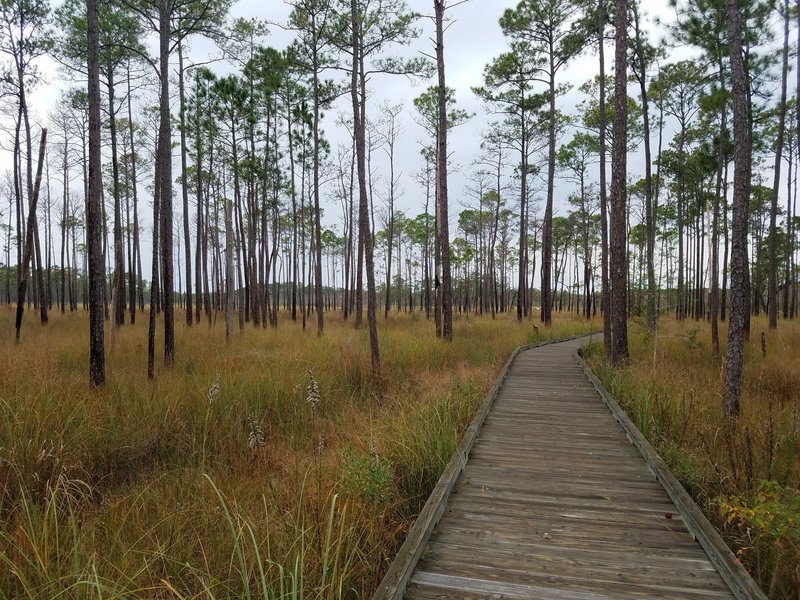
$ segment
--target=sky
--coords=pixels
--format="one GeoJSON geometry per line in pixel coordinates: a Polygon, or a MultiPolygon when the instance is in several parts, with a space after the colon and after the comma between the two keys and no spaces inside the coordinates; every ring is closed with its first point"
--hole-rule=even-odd
{"type": "MultiPolygon", "coordinates": [[[[481,103],[471,91],[472,87],[481,85],[483,68],[494,57],[505,51],[507,45],[497,22],[504,9],[515,6],[516,0],[472,0],[449,10],[451,21],[445,34],[445,56],[447,85],[455,90],[457,107],[475,115],[469,122],[451,131],[449,142],[453,167],[450,178],[451,202],[451,228],[456,223],[461,204],[467,202],[463,195],[468,169],[479,149],[479,135],[488,123],[481,103]]],[[[427,132],[413,120],[413,100],[435,81],[414,81],[402,76],[375,76],[370,82],[371,94],[368,118],[378,119],[377,106],[386,100],[405,106],[400,118],[403,129],[396,152],[396,172],[400,172],[400,187],[404,192],[398,203],[411,216],[423,211],[425,190],[414,180],[414,175],[421,167],[420,142],[428,143],[427,132]]],[[[235,12],[244,16],[253,16],[280,23],[286,22],[290,8],[282,2],[250,2],[245,0],[235,7],[235,12]]],[[[388,48],[387,54],[410,56],[433,53],[434,22],[430,17],[424,17],[417,23],[421,30],[420,38],[408,48],[388,48]]],[[[348,142],[343,132],[336,132],[331,122],[338,110],[349,112],[348,98],[344,98],[339,107],[328,113],[328,123],[322,123],[333,144],[348,142]]],[[[280,46],[291,41],[291,34],[274,26],[267,43],[280,46]]],[[[433,2],[412,0],[407,3],[410,9],[423,15],[431,15],[433,2]]],[[[380,172],[387,173],[389,167],[380,151],[374,158],[380,172]]],[[[328,221],[333,211],[339,207],[328,206],[328,221]]],[[[376,187],[385,188],[385,183],[376,187]]]]}
{"type": "MultiPolygon", "coordinates": [[[[447,85],[455,89],[458,106],[477,116],[468,123],[452,132],[450,143],[453,165],[468,166],[478,148],[480,131],[486,126],[483,108],[470,89],[482,82],[482,70],[489,60],[505,50],[505,42],[497,22],[503,10],[517,3],[511,0],[471,0],[450,10],[452,21],[446,33],[445,46],[447,85]]],[[[413,81],[401,76],[376,76],[370,81],[368,118],[378,118],[377,106],[387,98],[392,104],[403,103],[404,111],[400,117],[403,129],[397,152],[398,169],[401,173],[401,186],[405,192],[399,203],[411,214],[421,213],[424,193],[413,180],[413,174],[422,165],[419,155],[420,141],[426,139],[426,133],[412,118],[412,100],[434,82],[413,81]]],[[[240,0],[232,8],[232,17],[256,18],[270,22],[270,35],[262,41],[266,45],[283,48],[292,41],[294,34],[279,27],[287,22],[291,7],[281,0],[240,0]]],[[[45,57],[38,66],[47,81],[35,90],[30,99],[34,123],[45,123],[49,112],[66,85],[54,61],[45,57]]],[[[433,53],[433,20],[424,17],[417,23],[422,32],[418,41],[406,48],[390,48],[387,53],[419,57],[420,52],[433,53]]],[[[334,122],[338,113],[348,114],[350,108],[346,96],[327,113],[322,126],[333,147],[348,140],[345,133],[337,129],[334,122]]],[[[220,51],[209,42],[195,38],[189,42],[191,60],[200,62],[218,57],[220,51]]],[[[412,0],[408,2],[409,9],[424,15],[432,13],[432,2],[412,0]]],[[[0,172],[11,167],[10,155],[0,150],[0,172]]],[[[458,183],[464,173],[454,172],[451,187],[455,193],[464,187],[458,183]]],[[[326,219],[331,225],[340,218],[332,214],[339,207],[330,205],[326,219]]],[[[378,153],[375,158],[378,172],[385,170],[381,164],[383,153],[378,153]]],[[[225,71],[225,66],[218,64],[212,68],[225,71]]]]}
{"type": "MultiPolygon", "coordinates": [[[[458,213],[466,207],[477,205],[476,199],[467,192],[471,164],[479,153],[480,134],[489,127],[490,118],[481,102],[471,91],[472,87],[481,85],[485,65],[508,48],[497,21],[504,10],[515,5],[517,0],[469,0],[448,11],[450,22],[445,33],[445,57],[447,85],[455,90],[457,107],[475,115],[469,122],[452,130],[449,137],[451,163],[449,183],[451,237],[455,236],[458,213]]],[[[435,81],[413,81],[401,76],[377,75],[370,80],[368,118],[378,119],[377,106],[386,99],[405,108],[400,117],[402,129],[396,152],[396,171],[400,175],[398,208],[413,216],[423,211],[425,192],[413,175],[423,166],[420,155],[421,142],[427,142],[427,132],[414,121],[412,100],[435,81]]],[[[232,17],[258,18],[272,23],[269,36],[263,40],[263,44],[281,48],[291,42],[293,35],[278,25],[286,23],[291,8],[281,0],[240,0],[232,9],[232,17]]],[[[558,109],[573,114],[582,97],[577,88],[597,73],[597,55],[587,52],[574,59],[563,72],[559,82],[570,84],[571,91],[558,99],[558,109]]],[[[65,84],[53,62],[46,58],[40,66],[50,82],[37,89],[31,100],[34,111],[33,122],[43,122],[65,84]]],[[[413,56],[433,53],[434,22],[429,16],[423,16],[418,22],[421,32],[419,39],[406,48],[389,48],[386,53],[413,56]]],[[[335,152],[337,144],[349,144],[349,136],[334,124],[338,112],[346,115],[351,110],[346,96],[327,113],[322,125],[335,152]]],[[[387,166],[384,152],[378,151],[374,159],[378,180],[376,184],[376,211],[380,214],[385,195],[387,166]]],[[[194,39],[190,47],[190,60],[200,62],[216,57],[220,53],[210,42],[194,39]]],[[[338,202],[323,194],[324,224],[341,229],[341,209],[338,202]]],[[[558,179],[555,197],[555,214],[566,214],[566,198],[571,190],[569,185],[558,179]]],[[[424,15],[432,15],[432,0],[406,0],[410,9],[424,15]]],[[[646,6],[661,19],[670,20],[670,10],[665,2],[658,0],[646,6]]],[[[0,171],[10,167],[9,153],[0,151],[0,171]]],[[[609,45],[606,60],[611,61],[613,54],[609,45]]],[[[515,200],[508,197],[508,205],[513,208],[515,200]]],[[[142,206],[139,210],[146,214],[147,210],[142,206]]]]}
{"type": "MultiPolygon", "coordinates": [[[[448,141],[452,165],[449,179],[451,232],[455,232],[459,212],[464,208],[478,203],[467,190],[471,164],[480,152],[480,134],[489,128],[491,118],[482,102],[472,93],[472,88],[483,84],[483,69],[493,58],[508,50],[508,43],[499,26],[499,18],[505,10],[516,5],[518,0],[470,0],[449,10],[450,22],[445,33],[446,84],[455,90],[457,107],[475,115],[467,123],[451,130],[448,141]]],[[[396,154],[396,170],[401,172],[400,186],[404,192],[398,206],[412,216],[422,211],[424,204],[424,189],[414,180],[414,175],[421,167],[420,142],[427,142],[427,133],[415,121],[412,100],[435,81],[413,81],[402,76],[375,76],[370,82],[371,93],[368,118],[378,118],[377,106],[385,100],[405,105],[400,118],[403,130],[396,154]]],[[[568,83],[572,90],[557,101],[558,109],[573,114],[583,97],[577,88],[598,73],[596,53],[587,52],[574,59],[561,74],[560,83],[568,83]]],[[[406,0],[410,9],[424,16],[418,23],[422,31],[419,39],[408,48],[389,48],[386,53],[413,56],[433,53],[434,24],[432,18],[432,0],[406,0]]],[[[243,0],[234,7],[235,16],[255,17],[277,23],[286,23],[291,7],[280,1],[243,0]]],[[[345,113],[350,110],[347,96],[328,116],[323,126],[334,148],[337,143],[349,143],[343,131],[336,131],[332,122],[338,109],[345,113]]],[[[651,15],[670,22],[672,11],[664,0],[656,0],[646,5],[651,15]]],[[[265,40],[267,44],[282,47],[291,41],[293,34],[272,26],[270,36],[265,40]]],[[[556,196],[556,214],[566,214],[566,198],[572,186],[559,181],[556,196]]],[[[339,207],[329,203],[325,220],[329,223],[339,220],[339,207]]],[[[378,173],[386,173],[389,169],[380,151],[375,158],[378,173]]],[[[610,46],[605,60],[610,63],[614,57],[610,46]]],[[[387,188],[385,183],[376,186],[379,190],[387,188]]]]}

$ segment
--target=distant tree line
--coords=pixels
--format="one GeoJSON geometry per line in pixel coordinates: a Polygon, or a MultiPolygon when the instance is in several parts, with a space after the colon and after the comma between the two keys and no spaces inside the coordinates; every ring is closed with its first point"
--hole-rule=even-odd
{"type": "MultiPolygon", "coordinates": [[[[94,306],[110,327],[120,327],[150,308],[150,373],[154,364],[155,315],[164,312],[164,361],[174,361],[175,308],[188,327],[224,314],[228,338],[247,325],[274,328],[283,315],[323,334],[326,314],[368,326],[375,373],[381,368],[377,334],[378,312],[424,310],[438,336],[452,340],[452,312],[505,313],[551,322],[553,310],[603,316],[607,354],[618,363],[627,360],[627,318],[639,314],[653,330],[660,314],[709,321],[715,351],[721,353],[718,321],[730,321],[727,365],[735,369],[751,315],[765,312],[772,327],[798,313],[797,185],[800,114],[796,83],[790,98],[788,82],[796,52],[799,10],[786,0],[677,2],[675,23],[661,30],[670,43],[694,49],[692,60],[671,60],[636,0],[523,0],[499,19],[509,47],[486,65],[475,93],[492,119],[473,164],[459,167],[470,182],[465,190],[448,190],[448,133],[474,116],[459,108],[445,78],[445,26],[459,3],[434,0],[430,16],[415,14],[400,0],[292,0],[287,27],[296,37],[286,49],[268,47],[264,22],[230,18],[230,0],[112,0],[108,2],[5,0],[0,3],[3,98],[12,168],[0,182],[0,287],[5,303],[19,302],[18,336],[25,302],[37,309],[44,324],[49,310],[72,311],[94,306]],[[425,129],[414,187],[421,210],[400,210],[398,202],[409,184],[395,168],[405,110],[425,129]],[[370,103],[368,84],[390,75],[432,77],[438,78],[408,106],[370,103]],[[31,119],[30,98],[44,87],[37,65],[45,55],[55,59],[68,86],[47,117],[47,134],[31,119]],[[582,99],[573,110],[565,111],[566,69],[577,60],[596,60],[598,74],[578,87],[582,99]],[[200,36],[215,42],[226,75],[212,62],[195,63],[189,43],[200,36]],[[399,44],[420,47],[427,58],[396,60],[390,51],[399,44]],[[434,25],[433,48],[419,41],[421,18],[434,25]],[[344,131],[350,142],[333,146],[323,124],[344,131]],[[632,173],[626,156],[643,156],[643,172],[632,173]],[[142,252],[146,228],[153,251],[142,252]]],[[[736,413],[734,385],[725,406],[736,413]]]]}

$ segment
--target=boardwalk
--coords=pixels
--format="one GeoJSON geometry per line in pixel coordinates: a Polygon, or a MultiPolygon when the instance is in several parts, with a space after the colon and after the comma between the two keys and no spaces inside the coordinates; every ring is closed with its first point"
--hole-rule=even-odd
{"type": "MultiPolygon", "coordinates": [[[[446,487],[446,473],[374,598],[447,599],[552,599],[596,600],[610,598],[706,599],[763,597],[696,508],[683,491],[673,500],[654,474],[664,464],[649,465],[629,438],[580,365],[574,353],[583,339],[521,351],[509,366],[505,379],[488,401],[467,441],[468,462],[457,456],[451,483],[446,487]],[[705,551],[694,537],[707,542],[705,551]]],[[[665,483],[667,489],[678,485],[672,480],[665,483]]]]}

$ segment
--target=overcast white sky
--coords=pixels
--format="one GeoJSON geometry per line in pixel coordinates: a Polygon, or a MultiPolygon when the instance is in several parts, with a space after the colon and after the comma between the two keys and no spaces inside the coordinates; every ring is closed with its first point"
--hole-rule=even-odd
{"type": "MultiPolygon", "coordinates": [[[[451,218],[454,225],[460,210],[459,199],[465,184],[464,175],[479,148],[479,133],[486,125],[485,111],[470,89],[481,84],[483,67],[507,48],[498,24],[499,17],[505,9],[516,5],[516,0],[472,0],[449,11],[452,21],[445,36],[445,53],[447,85],[455,89],[457,106],[477,115],[470,122],[452,131],[450,141],[454,171],[451,175],[451,218]]],[[[394,104],[401,103],[406,107],[401,118],[404,130],[397,151],[397,170],[403,172],[401,186],[405,192],[399,203],[411,216],[423,211],[424,191],[413,179],[413,175],[423,165],[419,155],[420,141],[426,139],[426,132],[411,118],[414,111],[412,100],[426,89],[432,82],[412,81],[405,77],[391,76],[376,76],[370,82],[372,95],[369,108],[373,117],[377,117],[377,105],[387,98],[394,104]]],[[[236,5],[235,13],[244,16],[255,16],[277,22],[286,22],[290,9],[285,3],[276,1],[265,3],[245,0],[236,5]]],[[[423,17],[418,24],[422,32],[418,41],[408,48],[389,48],[387,53],[409,55],[433,52],[432,37],[434,33],[432,19],[423,17]]],[[[335,117],[335,110],[328,113],[328,122],[323,125],[332,143],[347,141],[342,132],[336,132],[332,122],[335,117]]],[[[410,9],[423,15],[432,15],[432,0],[412,0],[407,3],[410,9]]],[[[272,27],[272,35],[266,40],[277,47],[290,42],[291,34],[272,27]]],[[[338,206],[329,206],[327,220],[338,219],[338,206]]],[[[386,169],[383,153],[379,153],[375,160],[386,169]]],[[[339,109],[346,113],[349,108],[346,97],[339,109]]]]}
{"type": "MultiPolygon", "coordinates": [[[[449,143],[453,166],[450,179],[451,232],[455,232],[458,214],[465,204],[474,203],[465,192],[470,165],[479,151],[480,133],[487,128],[490,118],[470,88],[481,85],[485,65],[508,48],[508,43],[502,34],[498,22],[503,11],[516,5],[518,0],[471,0],[454,8],[448,13],[452,21],[445,34],[445,53],[447,85],[455,89],[457,106],[477,115],[469,122],[451,131],[449,143]]],[[[424,192],[412,177],[421,166],[419,141],[425,139],[426,133],[412,118],[414,109],[411,101],[433,82],[413,82],[404,77],[378,76],[371,80],[372,95],[370,107],[372,116],[377,118],[377,105],[384,99],[404,104],[405,110],[402,116],[404,131],[397,153],[398,168],[403,174],[401,186],[405,192],[399,207],[413,216],[423,210],[424,192]]],[[[575,112],[575,106],[583,97],[577,90],[581,84],[595,76],[598,71],[596,54],[586,53],[573,60],[561,76],[561,82],[572,85],[572,92],[559,99],[559,108],[569,113],[575,112]]],[[[233,10],[236,16],[255,17],[279,23],[286,23],[290,8],[281,1],[242,0],[233,10]]],[[[422,18],[417,25],[423,30],[419,40],[407,49],[388,49],[389,53],[417,54],[421,52],[433,53],[433,21],[429,18],[422,18]]],[[[647,2],[647,9],[653,15],[670,22],[673,12],[663,0],[647,2]]],[[[335,110],[329,112],[324,128],[333,144],[347,142],[343,132],[336,132],[333,123],[335,110]]],[[[271,35],[265,42],[281,48],[291,40],[291,34],[273,26],[271,35]]],[[[408,0],[408,8],[423,15],[432,15],[432,0],[408,0]]],[[[330,203],[326,222],[339,222],[339,207],[330,203]]],[[[563,202],[569,188],[562,185],[556,200],[556,213],[563,202]]],[[[350,109],[345,98],[340,108],[344,113],[350,109]]],[[[606,61],[614,59],[609,48],[606,61]]],[[[382,153],[378,153],[377,161],[382,161],[382,153]]]]}
{"type": "MultiPolygon", "coordinates": [[[[452,21],[445,35],[445,52],[447,85],[455,89],[458,106],[476,115],[470,122],[455,129],[449,138],[453,167],[450,180],[451,218],[451,236],[455,234],[458,213],[468,204],[475,204],[465,193],[466,179],[471,163],[479,151],[480,132],[486,128],[489,120],[482,105],[470,89],[481,84],[484,65],[508,48],[497,21],[504,10],[515,5],[517,0],[471,0],[448,11],[452,21]]],[[[370,81],[372,96],[368,110],[373,117],[377,117],[377,105],[384,99],[390,99],[392,103],[403,103],[405,110],[402,116],[404,131],[397,150],[397,171],[403,173],[400,185],[404,193],[398,204],[412,216],[423,210],[424,191],[414,179],[414,173],[420,169],[419,141],[425,139],[426,133],[412,118],[412,100],[433,82],[413,82],[403,77],[377,76],[370,81]]],[[[577,88],[597,73],[597,59],[593,53],[587,53],[575,59],[562,74],[560,82],[571,84],[573,91],[559,99],[560,108],[571,114],[582,97],[577,88]]],[[[276,23],[285,23],[291,8],[281,0],[242,0],[233,7],[232,16],[254,17],[276,23]]],[[[50,84],[37,89],[31,100],[37,117],[33,122],[41,122],[65,85],[58,77],[54,65],[46,61],[41,65],[51,80],[50,84]]],[[[388,52],[409,55],[432,52],[433,21],[423,17],[418,24],[422,31],[420,38],[406,50],[389,48],[388,52]]],[[[334,125],[337,109],[347,114],[349,107],[346,98],[340,106],[328,112],[323,127],[333,146],[347,141],[347,136],[334,125]]],[[[291,41],[292,34],[273,26],[264,43],[281,48],[291,41]]],[[[217,52],[209,44],[195,39],[191,49],[193,60],[200,61],[217,52]]],[[[326,212],[325,223],[339,225],[341,218],[338,202],[329,200],[322,205],[326,212]]],[[[669,21],[672,11],[663,0],[645,4],[651,13],[669,21]]],[[[556,214],[567,212],[564,206],[569,187],[559,181],[556,196],[556,214]]],[[[432,0],[407,0],[411,9],[425,15],[432,14],[432,0]]],[[[0,151],[0,169],[7,169],[11,162],[6,152],[0,151]]],[[[378,173],[386,171],[380,151],[376,159],[378,173]]],[[[385,188],[385,183],[376,185],[378,194],[385,188]]],[[[610,45],[607,54],[609,62],[612,54],[610,45]]],[[[509,205],[513,206],[514,200],[509,198],[509,205]]]]}

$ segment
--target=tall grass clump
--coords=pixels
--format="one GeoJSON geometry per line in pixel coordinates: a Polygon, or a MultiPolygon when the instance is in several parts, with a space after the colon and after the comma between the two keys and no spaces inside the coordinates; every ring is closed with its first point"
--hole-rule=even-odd
{"type": "Polygon", "coordinates": [[[418,316],[394,314],[381,323],[382,379],[373,379],[367,335],[330,314],[322,339],[285,318],[277,329],[247,328],[226,345],[224,328],[178,325],[176,364],[172,369],[158,368],[155,380],[146,380],[146,320],[119,328],[107,350],[107,385],[97,390],[88,385],[88,322],[84,313],[51,316],[50,325],[25,327],[21,344],[15,344],[10,313],[0,315],[0,556],[0,599],[101,598],[177,598],[208,599],[361,598],[370,596],[510,351],[518,345],[589,331],[593,324],[568,317],[536,333],[530,322],[518,323],[512,316],[456,318],[454,344],[435,339],[432,323],[418,316]]]}
{"type": "Polygon", "coordinates": [[[637,321],[631,325],[631,363],[624,368],[614,369],[602,358],[602,345],[594,344],[585,349],[590,366],[669,465],[671,469],[721,531],[733,550],[771,598],[796,599],[800,583],[800,429],[798,397],[800,386],[800,324],[782,320],[777,331],[768,331],[766,319],[753,318],[751,340],[746,342],[740,417],[729,419],[722,415],[722,388],[723,356],[714,355],[707,326],[690,320],[678,322],[664,318],[660,322],[658,336],[652,338],[637,321]],[[765,332],[767,354],[762,353],[760,334],[765,332]]]}

